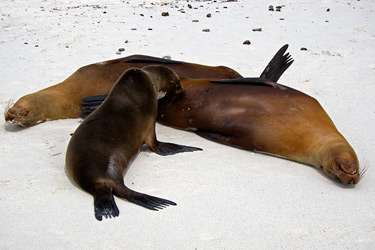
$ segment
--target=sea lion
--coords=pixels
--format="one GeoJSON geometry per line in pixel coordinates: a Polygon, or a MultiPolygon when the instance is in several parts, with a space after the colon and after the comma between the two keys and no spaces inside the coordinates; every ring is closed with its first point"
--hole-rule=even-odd
{"type": "MultiPolygon", "coordinates": [[[[81,113],[81,99],[85,97],[97,95],[108,94],[116,81],[124,71],[130,68],[141,68],[148,65],[163,65],[167,66],[176,72],[180,77],[199,78],[241,78],[242,76],[234,70],[224,66],[219,66],[215,67],[191,63],[188,63],[141,55],[133,55],[127,57],[93,64],[85,66],[79,69],[64,81],[58,84],[20,98],[5,114],[5,120],[9,123],[19,125],[25,127],[32,126],[47,120],[53,120],[67,118],[77,118],[81,113]]],[[[269,80],[275,82],[290,65],[293,60],[287,60],[290,56],[286,51],[289,45],[284,45],[276,54],[261,75],[261,77],[269,80]]],[[[185,88],[189,87],[182,81],[181,85],[185,88]]]]}
{"type": "MultiPolygon", "coordinates": [[[[157,121],[162,124],[180,129],[194,131],[199,135],[210,140],[231,146],[275,155],[299,162],[314,166],[322,171],[332,179],[348,185],[352,183],[357,184],[367,169],[359,171],[359,162],[353,149],[345,139],[338,131],[332,121],[316,99],[296,90],[283,85],[279,88],[273,88],[268,85],[262,84],[263,79],[258,78],[259,85],[254,85],[255,79],[250,79],[252,84],[246,84],[247,79],[229,79],[225,80],[180,78],[189,87],[181,97],[172,101],[159,100],[157,121]]],[[[94,105],[99,105],[99,97],[94,105]]]]}
{"type": "Polygon", "coordinates": [[[345,139],[338,131],[330,118],[316,99],[294,89],[284,86],[284,88],[273,88],[261,85],[237,84],[235,79],[233,85],[223,84],[212,85],[210,79],[197,80],[183,79],[186,84],[190,82],[190,87],[181,97],[170,102],[159,101],[157,121],[162,124],[181,129],[194,131],[202,137],[224,144],[249,150],[276,155],[292,160],[314,166],[322,171],[332,179],[347,184],[357,184],[364,172],[360,173],[358,159],[353,149],[345,139]]]}
{"type": "Polygon", "coordinates": [[[107,218],[119,216],[119,211],[114,200],[113,193],[119,197],[152,210],[157,210],[169,205],[177,205],[173,202],[133,191],[125,186],[123,178],[127,169],[145,142],[156,154],[165,155],[200,150],[202,149],[157,141],[155,131],[158,95],[162,94],[163,99],[172,99],[183,92],[178,76],[175,72],[163,66],[148,66],[141,69],[128,69],[118,80],[105,101],[92,115],[82,122],[73,135],[69,143],[66,155],[66,170],[72,178],[82,189],[94,196],[95,218],[101,221],[103,216],[107,218]]]}

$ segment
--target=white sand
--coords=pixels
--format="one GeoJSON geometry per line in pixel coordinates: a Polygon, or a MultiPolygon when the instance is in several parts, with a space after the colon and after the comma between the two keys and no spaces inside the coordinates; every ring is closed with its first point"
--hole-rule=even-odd
{"type": "Polygon", "coordinates": [[[94,217],[92,197],[75,187],[69,180],[64,170],[65,152],[71,134],[79,124],[78,119],[51,121],[26,129],[19,129],[0,122],[0,249],[342,249],[375,249],[375,216],[374,183],[375,173],[373,169],[375,135],[373,131],[375,120],[374,76],[375,72],[375,28],[374,1],[312,1],[269,2],[260,0],[229,2],[189,1],[193,8],[189,9],[186,1],[175,1],[171,4],[163,5],[161,0],[141,5],[142,1],[108,1],[95,8],[90,1],[31,0],[27,1],[1,0],[0,5],[0,70],[1,82],[0,101],[1,109],[6,110],[8,101],[62,81],[80,67],[92,63],[139,53],[157,56],[169,55],[174,59],[212,65],[227,65],[247,76],[258,76],[272,56],[283,44],[288,43],[295,61],[279,82],[316,97],[355,150],[362,164],[370,166],[364,179],[354,187],[347,187],[333,182],[315,168],[281,159],[223,146],[203,139],[193,134],[158,125],[157,129],[159,140],[201,147],[205,151],[162,157],[147,150],[140,153],[125,177],[126,184],[135,190],[175,201],[179,205],[157,212],[153,212],[123,200],[116,199],[121,214],[118,218],[97,222],[94,217]],[[277,5],[285,4],[280,13],[267,11],[270,4],[277,5]],[[126,48],[122,55],[115,55],[118,48],[126,48]],[[169,17],[160,16],[163,11],[169,11],[169,17]],[[244,40],[250,40],[252,45],[242,45],[244,40]],[[262,32],[253,32],[252,28],[262,28],[262,32]]]}

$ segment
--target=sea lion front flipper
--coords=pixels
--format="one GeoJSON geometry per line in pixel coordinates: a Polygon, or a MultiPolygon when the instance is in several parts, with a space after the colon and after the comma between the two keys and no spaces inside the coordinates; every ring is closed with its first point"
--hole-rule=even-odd
{"type": "Polygon", "coordinates": [[[221,134],[204,131],[196,131],[195,133],[199,136],[200,136],[206,139],[216,142],[228,145],[230,145],[231,137],[229,136],[221,135],[221,134]]]}
{"type": "Polygon", "coordinates": [[[160,155],[164,156],[171,155],[184,152],[190,152],[199,151],[203,150],[201,148],[193,147],[182,145],[157,141],[155,141],[154,145],[151,145],[151,146],[147,144],[154,152],[160,155]]]}
{"type": "Polygon", "coordinates": [[[79,118],[84,119],[86,118],[100,106],[104,101],[107,97],[109,95],[94,95],[96,96],[92,96],[86,97],[82,99],[81,108],[82,112],[79,118]]]}

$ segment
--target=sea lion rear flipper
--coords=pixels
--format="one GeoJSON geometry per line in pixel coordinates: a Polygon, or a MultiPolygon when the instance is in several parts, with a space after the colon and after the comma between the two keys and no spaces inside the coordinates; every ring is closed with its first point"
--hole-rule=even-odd
{"type": "Polygon", "coordinates": [[[128,188],[124,185],[117,185],[117,187],[115,187],[115,193],[120,197],[127,200],[128,201],[133,203],[144,207],[151,210],[157,211],[171,205],[175,206],[177,204],[169,200],[137,192],[128,188]]]}
{"type": "Polygon", "coordinates": [[[109,190],[98,190],[94,195],[94,206],[95,216],[97,220],[102,221],[102,217],[104,216],[106,218],[117,217],[119,214],[119,210],[115,202],[112,192],[109,190]]]}
{"type": "Polygon", "coordinates": [[[177,153],[188,152],[199,151],[203,150],[201,148],[193,147],[182,145],[157,141],[154,143],[155,145],[147,145],[156,153],[163,156],[177,154],[177,153]]]}
{"type": "Polygon", "coordinates": [[[262,78],[270,81],[277,82],[281,76],[286,70],[293,62],[294,61],[289,53],[284,54],[288,48],[288,44],[286,44],[278,51],[268,64],[260,76],[260,78],[262,78]]]}
{"type": "Polygon", "coordinates": [[[79,118],[84,119],[86,118],[100,106],[104,101],[107,97],[109,95],[94,95],[96,96],[91,96],[83,98],[82,101],[81,106],[82,113],[79,117],[79,118]]]}

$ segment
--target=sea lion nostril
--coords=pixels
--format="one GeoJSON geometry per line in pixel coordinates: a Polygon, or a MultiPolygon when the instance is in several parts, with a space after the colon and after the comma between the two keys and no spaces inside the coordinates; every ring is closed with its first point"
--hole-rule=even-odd
{"type": "Polygon", "coordinates": [[[345,173],[349,175],[355,175],[359,172],[358,171],[357,169],[353,169],[353,167],[342,164],[337,163],[338,168],[345,173]]]}

